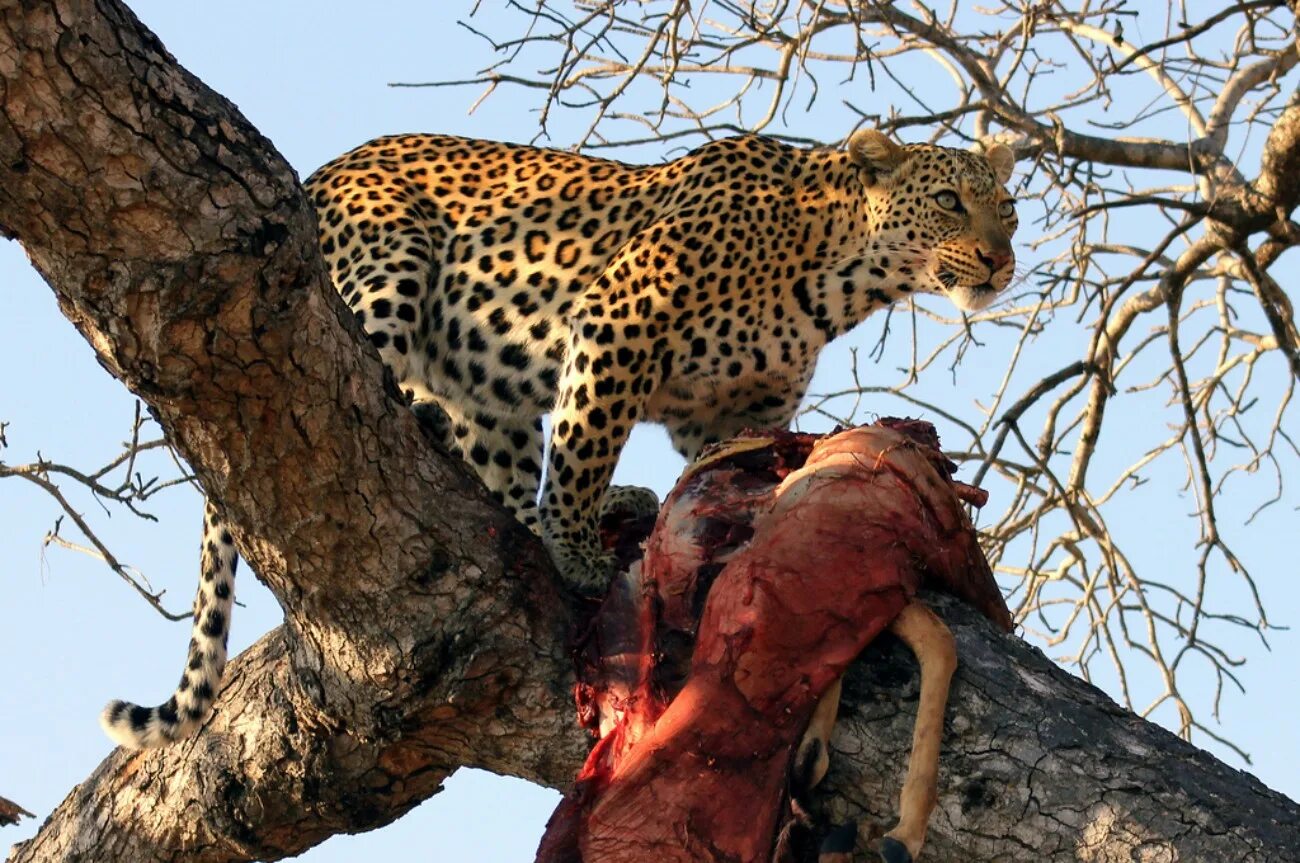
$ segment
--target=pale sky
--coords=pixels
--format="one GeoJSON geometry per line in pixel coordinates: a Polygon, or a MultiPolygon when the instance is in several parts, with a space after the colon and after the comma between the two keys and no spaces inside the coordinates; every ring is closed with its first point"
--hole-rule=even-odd
{"type": "MultiPolygon", "coordinates": [[[[464,77],[490,60],[477,38],[453,24],[470,3],[376,3],[234,2],[198,4],[138,0],[130,5],[182,64],[235,103],[303,175],[334,156],[376,135],[424,130],[526,142],[536,133],[535,93],[501,90],[471,116],[466,112],[479,93],[471,89],[390,89],[387,83],[464,77]]],[[[5,694],[0,703],[0,793],[38,814],[38,821],[0,829],[0,849],[32,835],[39,823],[113,748],[97,726],[98,710],[111,697],[155,704],[168,697],[184,659],[189,623],[166,623],[100,563],[60,549],[41,552],[41,539],[58,514],[54,502],[12,478],[0,486],[0,646],[5,694]]],[[[18,244],[0,241],[0,281],[10,308],[0,319],[0,420],[9,422],[6,463],[34,461],[37,450],[51,459],[87,469],[108,460],[127,436],[134,403],[129,393],[99,367],[86,343],[58,313],[49,288],[31,271],[18,244]]],[[[364,836],[335,838],[298,859],[309,861],[473,859],[486,862],[530,860],[557,793],[476,772],[461,772],[440,793],[393,826],[364,836]]],[[[1300,742],[1293,727],[1300,708],[1294,672],[1300,637],[1294,630],[1271,634],[1272,653],[1241,637],[1229,647],[1250,660],[1240,675],[1248,693],[1226,695],[1217,729],[1256,756],[1251,772],[1294,799],[1300,796],[1300,742]]],[[[181,489],[150,502],[159,524],[146,524],[117,511],[111,518],[86,498],[83,507],[119,556],[167,590],[166,603],[177,611],[188,607],[197,574],[201,500],[181,489]]],[[[1283,539],[1295,536],[1295,498],[1260,515],[1247,550],[1275,624],[1299,624],[1294,555],[1283,556],[1283,539]]],[[[1191,505],[1164,486],[1136,498],[1127,529],[1137,532],[1144,562],[1167,568],[1171,582],[1190,578],[1194,552],[1184,543],[1191,505]]],[[[927,384],[930,397],[965,413],[996,382],[1009,346],[993,340],[973,353],[955,381],[944,372],[927,384]]],[[[618,479],[666,491],[682,466],[659,429],[640,428],[624,456],[618,479]]],[[[276,603],[243,564],[233,625],[232,654],[280,622],[276,603]]],[[[877,337],[869,322],[824,353],[814,391],[840,388],[849,347],[869,349],[877,337]]],[[[907,344],[895,338],[881,373],[903,364],[907,344]]],[[[572,121],[554,125],[557,146],[576,128],[572,121]]],[[[1038,368],[1054,367],[1052,346],[1044,343],[1038,368]]],[[[848,130],[836,128],[803,132],[834,139],[848,130]]],[[[1023,211],[1020,239],[1034,227],[1023,211]]],[[[877,413],[901,412],[897,406],[880,405],[877,413]]],[[[1202,703],[1210,681],[1198,681],[1202,703]]],[[[1131,417],[1136,435],[1145,418],[1131,417]]]]}

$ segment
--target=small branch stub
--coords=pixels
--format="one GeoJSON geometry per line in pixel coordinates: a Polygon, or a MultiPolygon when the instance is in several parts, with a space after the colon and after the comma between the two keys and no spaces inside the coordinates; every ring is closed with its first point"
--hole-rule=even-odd
{"type": "Polygon", "coordinates": [[[0,826],[8,826],[16,824],[20,821],[22,817],[34,818],[33,814],[27,811],[17,804],[3,797],[0,797],[0,826]]]}

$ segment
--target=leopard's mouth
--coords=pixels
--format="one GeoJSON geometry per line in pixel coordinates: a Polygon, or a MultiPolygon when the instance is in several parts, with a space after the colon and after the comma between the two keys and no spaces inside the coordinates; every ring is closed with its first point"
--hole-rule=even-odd
{"type": "Polygon", "coordinates": [[[962,284],[956,274],[946,269],[941,269],[933,274],[942,287],[944,292],[956,306],[964,311],[977,311],[988,306],[999,293],[999,289],[989,280],[973,285],[962,284]]]}
{"type": "Polygon", "coordinates": [[[936,277],[947,290],[956,287],[963,287],[972,290],[996,290],[990,279],[975,285],[962,285],[958,276],[950,270],[946,269],[940,269],[935,273],[936,277]]]}

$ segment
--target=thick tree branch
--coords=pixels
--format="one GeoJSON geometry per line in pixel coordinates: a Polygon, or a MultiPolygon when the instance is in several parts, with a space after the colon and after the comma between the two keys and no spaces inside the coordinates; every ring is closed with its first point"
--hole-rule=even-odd
{"type": "MultiPolygon", "coordinates": [[[[1294,862],[1300,843],[1300,806],[1255,780],[1118,706],[1099,690],[1059,669],[1039,651],[1014,636],[998,636],[977,612],[950,597],[927,593],[924,600],[938,610],[956,635],[960,664],[953,686],[940,777],[941,800],[932,820],[925,859],[958,863],[995,861],[1125,861],[1130,860],[1263,861],[1294,862]]],[[[918,679],[910,652],[895,640],[886,639],[868,648],[846,678],[844,698],[854,705],[837,726],[827,784],[837,797],[828,808],[832,821],[862,818],[885,826],[894,811],[914,713],[918,679]]]]}
{"type": "MultiPolygon", "coordinates": [[[[297,687],[285,630],[277,630],[239,658],[214,720],[192,741],[161,754],[116,754],[69,796],[38,836],[10,859],[17,861],[92,859],[219,861],[281,859],[342,831],[358,831],[387,823],[436,791],[442,778],[459,762],[524,775],[553,787],[566,788],[582,760],[580,747],[563,745],[577,737],[565,696],[546,703],[504,705],[489,723],[448,715],[453,706],[430,707],[390,743],[371,742],[312,725],[313,716],[298,713],[286,693],[297,687]],[[509,737],[534,712],[555,712],[563,721],[553,748],[509,737]],[[531,750],[541,756],[534,765],[522,764],[531,750]],[[167,842],[153,831],[165,825],[167,842]]],[[[961,665],[954,680],[940,780],[940,798],[930,831],[926,859],[959,862],[1126,860],[1138,849],[1184,860],[1295,861],[1291,850],[1300,846],[1300,806],[1157,727],[1135,717],[1016,638],[1000,635],[973,610],[941,594],[925,594],[925,601],[941,613],[957,637],[961,665]]],[[[826,818],[836,822],[861,819],[882,829],[892,823],[913,720],[918,681],[914,659],[904,646],[885,638],[867,650],[848,676],[827,782],[826,818]]],[[[447,697],[448,688],[436,686],[430,698],[447,697]]]]}
{"type": "MultiPolygon", "coordinates": [[[[316,249],[314,220],[290,168],[229,104],[181,69],[129,12],[110,0],[28,4],[0,3],[0,228],[19,239],[103,364],[144,400],[239,531],[239,548],[281,602],[287,622],[235,662],[214,719],[192,740],[165,751],[114,754],[72,794],[13,860],[224,861],[283,858],[336,833],[385,824],[435,792],[442,777],[460,765],[477,765],[563,788],[582,760],[586,741],[572,720],[567,642],[572,617],[537,543],[492,504],[462,466],[430,448],[325,279],[316,249]]],[[[1114,859],[1112,850],[1134,838],[1175,846],[1179,859],[1281,859],[1300,843],[1295,805],[1121,711],[1014,640],[994,635],[967,611],[935,600],[958,631],[963,665],[950,712],[952,731],[931,860],[1114,859]]],[[[907,741],[909,659],[874,650],[851,683],[832,776],[839,806],[888,818],[907,741]]]]}
{"type": "Polygon", "coordinates": [[[23,245],[103,364],[143,398],[239,530],[239,548],[284,607],[288,623],[278,639],[275,675],[257,653],[240,667],[260,668],[257,686],[287,724],[242,730],[273,749],[218,732],[189,748],[108,761],[88,788],[116,803],[69,812],[108,818],[90,833],[57,838],[54,825],[24,853],[48,860],[91,840],[112,860],[178,859],[201,848],[202,859],[274,857],[299,850],[348,823],[277,823],[274,813],[299,813],[317,780],[364,765],[355,748],[406,745],[394,775],[433,777],[395,785],[404,805],[350,809],[349,820],[382,821],[434,791],[437,775],[464,763],[470,746],[476,762],[536,779],[550,762],[576,763],[583,742],[562,710],[570,671],[562,650],[569,621],[538,543],[493,504],[460,463],[434,453],[391,387],[322,273],[313,219],[291,169],[230,105],[180,68],[148,32],[118,3],[0,4],[0,221],[23,245]],[[197,823],[183,813],[187,796],[216,792],[248,806],[197,823]],[[299,748],[273,738],[295,728],[330,728],[330,744],[299,748]],[[506,728],[512,734],[510,764],[493,759],[491,741],[506,728]],[[314,754],[313,769],[289,770],[280,762],[290,752],[314,754]],[[523,757],[515,735],[537,742],[537,758],[523,757]],[[430,710],[449,738],[427,733],[430,710]],[[403,735],[411,723],[423,728],[425,744],[403,735]],[[233,782],[258,793],[222,792],[233,782]],[[297,773],[307,786],[282,781],[297,773]]]}
{"type": "MultiPolygon", "coordinates": [[[[130,860],[134,863],[274,860],[294,856],[333,835],[386,825],[438,791],[442,780],[458,766],[469,765],[561,787],[585,755],[584,735],[572,720],[570,693],[531,668],[552,663],[545,649],[563,643],[557,638],[534,648],[534,655],[509,654],[521,633],[509,620],[499,618],[489,642],[473,646],[480,633],[468,632],[456,644],[440,641],[440,627],[365,625],[367,630],[406,644],[404,680],[395,686],[362,678],[334,696],[354,699],[351,707],[376,719],[370,734],[352,733],[302,699],[317,681],[299,662],[303,647],[288,625],[268,634],[233,663],[214,717],[195,737],[166,750],[117,751],[68,796],[33,840],[17,847],[10,861],[130,860]]],[[[517,597],[512,604],[527,608],[529,600],[517,597]]]]}

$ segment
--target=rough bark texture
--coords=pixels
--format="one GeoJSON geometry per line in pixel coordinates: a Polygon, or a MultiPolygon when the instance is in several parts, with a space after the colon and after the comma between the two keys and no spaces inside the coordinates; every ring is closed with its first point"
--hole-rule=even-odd
{"type": "MultiPolygon", "coordinates": [[[[114,753],[53,813],[38,836],[11,855],[14,860],[230,861],[289,857],[335,833],[382,826],[432,794],[450,770],[471,764],[564,788],[584,758],[587,740],[572,720],[572,674],[565,648],[572,614],[536,541],[493,506],[462,466],[434,451],[383,378],[380,365],[326,282],[316,249],[313,218],[290,168],[229,104],[184,71],[126,9],[111,0],[2,1],[0,15],[0,230],[19,239],[103,364],[148,404],[239,531],[239,548],[285,608],[286,622],[233,663],[213,721],[194,739],[159,753],[114,753]]],[[[1131,718],[1015,640],[998,636],[966,610],[935,600],[958,632],[963,663],[950,712],[953,729],[930,860],[1294,860],[1300,843],[1296,805],[1154,728],[1131,718]]],[[[838,805],[888,819],[907,742],[911,658],[874,649],[852,677],[832,775],[838,805]]]]}
{"type": "MultiPolygon", "coordinates": [[[[1184,863],[1300,862],[1300,807],[1255,779],[1122,709],[1100,691],[1056,667],[1041,652],[1013,636],[998,636],[975,611],[946,595],[927,593],[922,597],[943,617],[956,636],[960,666],[953,683],[940,776],[940,801],[931,822],[924,859],[936,861],[1056,861],[1184,863]]],[[[836,822],[858,817],[886,826],[896,804],[888,792],[874,792],[870,804],[858,788],[896,789],[900,783],[916,695],[915,664],[907,649],[891,638],[870,645],[846,677],[844,698],[854,709],[842,714],[832,741],[831,767],[824,789],[831,797],[827,815],[836,822]]]]}
{"type": "Polygon", "coordinates": [[[315,221],[290,167],[230,104],[185,72],[125,8],[112,2],[0,5],[0,224],[23,245],[105,367],[145,400],[239,531],[239,549],[281,602],[288,622],[235,665],[229,692],[207,734],[165,753],[113,756],[24,851],[21,859],[151,860],[276,858],[294,854],[334,833],[382,825],[434,792],[447,772],[464,763],[553,783],[581,759],[584,742],[559,704],[567,703],[571,672],[563,647],[569,621],[542,551],[527,533],[491,503],[467,470],[434,452],[390,385],[325,278],[315,239],[315,221]]]}

